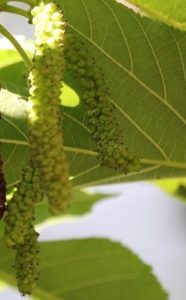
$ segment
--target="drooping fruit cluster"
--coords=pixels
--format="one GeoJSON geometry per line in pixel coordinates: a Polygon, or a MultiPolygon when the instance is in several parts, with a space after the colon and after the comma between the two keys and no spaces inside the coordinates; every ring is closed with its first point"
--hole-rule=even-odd
{"type": "Polygon", "coordinates": [[[5,242],[8,248],[14,247],[17,244],[23,244],[29,229],[33,222],[34,216],[34,211],[35,203],[40,202],[43,198],[43,191],[40,182],[38,171],[37,169],[33,167],[32,162],[24,169],[21,182],[18,184],[17,189],[13,195],[12,199],[8,202],[6,215],[4,219],[5,223],[5,242]]]}
{"type": "Polygon", "coordinates": [[[25,168],[23,172],[21,181],[18,185],[16,190],[12,198],[7,205],[6,215],[4,219],[5,223],[5,243],[8,248],[12,248],[16,251],[15,266],[17,278],[18,289],[23,295],[31,293],[34,286],[35,286],[35,282],[38,278],[38,259],[39,245],[37,241],[38,233],[34,229],[33,225],[34,217],[34,207],[36,203],[40,202],[43,198],[43,191],[41,185],[39,176],[38,171],[33,165],[32,161],[30,161],[30,164],[25,168]]]}
{"type": "Polygon", "coordinates": [[[0,157],[0,220],[3,216],[6,208],[6,185],[3,172],[3,162],[1,156],[0,157]]]}
{"type": "Polygon", "coordinates": [[[133,171],[138,171],[140,168],[139,159],[132,155],[124,144],[124,141],[122,133],[116,120],[114,115],[115,113],[113,104],[108,99],[109,95],[107,86],[102,71],[96,67],[94,59],[90,57],[88,52],[83,43],[75,39],[74,35],[69,35],[66,39],[65,55],[67,68],[76,76],[83,89],[83,94],[82,98],[86,104],[87,110],[87,120],[90,127],[93,140],[96,142],[98,155],[102,165],[113,168],[122,168],[125,173],[133,171]]]}
{"type": "MultiPolygon", "coordinates": [[[[0,220],[3,216],[6,208],[6,184],[4,176],[3,167],[3,161],[1,155],[0,156],[0,220]]],[[[1,112],[0,114],[0,120],[1,118],[1,112]]]]}
{"type": "Polygon", "coordinates": [[[22,295],[31,294],[35,286],[35,284],[39,277],[39,259],[38,254],[40,250],[38,241],[37,241],[39,234],[35,231],[33,226],[30,226],[26,236],[23,244],[20,244],[16,245],[16,252],[15,265],[17,281],[17,285],[19,290],[22,295]]]}
{"type": "Polygon", "coordinates": [[[69,180],[69,167],[65,155],[63,147],[63,138],[61,130],[60,97],[64,70],[64,38],[65,24],[63,20],[62,13],[56,4],[52,3],[46,4],[42,2],[32,10],[33,22],[35,29],[35,56],[33,62],[33,68],[29,75],[30,95],[28,105],[28,120],[30,131],[30,141],[32,153],[35,163],[40,172],[46,194],[48,198],[51,213],[56,214],[62,213],[69,205],[71,193],[71,184],[69,180]]]}
{"type": "MultiPolygon", "coordinates": [[[[62,119],[60,108],[60,98],[65,60],[67,64],[67,68],[75,74],[83,89],[83,99],[87,108],[87,120],[91,130],[91,135],[96,144],[98,155],[102,165],[114,168],[122,168],[125,173],[139,170],[139,159],[132,156],[124,144],[123,136],[115,117],[114,105],[109,101],[108,89],[102,71],[96,67],[94,59],[89,56],[88,52],[81,41],[77,41],[72,35],[64,41],[65,24],[62,13],[56,4],[46,1],[41,1],[31,12],[33,25],[35,29],[35,53],[33,61],[33,66],[28,78],[29,88],[29,95],[27,110],[27,117],[29,129],[31,152],[32,159],[23,172],[22,180],[18,185],[15,193],[7,205],[5,220],[5,244],[16,251],[15,264],[18,288],[23,295],[31,294],[39,275],[38,267],[39,263],[38,259],[39,245],[37,240],[38,235],[33,226],[35,204],[43,199],[43,189],[48,199],[51,213],[60,215],[69,205],[71,194],[71,184],[69,180],[69,167],[65,156],[61,129],[62,119]],[[64,52],[64,42],[66,42],[66,48],[64,52]]],[[[0,164],[0,218],[5,208],[5,186],[1,161],[0,164]]]]}

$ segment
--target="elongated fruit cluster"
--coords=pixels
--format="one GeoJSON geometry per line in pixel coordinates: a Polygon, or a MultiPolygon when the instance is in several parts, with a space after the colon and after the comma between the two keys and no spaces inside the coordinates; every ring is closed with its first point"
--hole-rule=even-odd
{"type": "MultiPolygon", "coordinates": [[[[3,216],[6,208],[6,184],[4,176],[3,167],[3,161],[1,155],[0,156],[0,220],[3,216]]],[[[0,120],[1,118],[1,112],[0,114],[0,120]]]]}
{"type": "Polygon", "coordinates": [[[18,184],[17,189],[12,198],[7,205],[7,210],[6,215],[4,219],[5,223],[5,243],[9,248],[14,247],[18,244],[23,244],[26,237],[29,229],[33,222],[34,216],[34,209],[35,203],[40,202],[43,198],[43,191],[40,182],[39,174],[37,169],[33,167],[32,163],[30,163],[23,172],[22,179],[20,183],[18,184]]]}
{"type": "Polygon", "coordinates": [[[6,186],[3,172],[2,167],[3,169],[3,162],[0,156],[0,220],[3,216],[6,208],[6,186]]]}
{"type": "Polygon", "coordinates": [[[183,197],[186,197],[186,185],[184,184],[180,184],[177,189],[176,192],[177,194],[183,197]]]}
{"type": "Polygon", "coordinates": [[[3,216],[6,208],[6,183],[4,178],[3,167],[3,161],[0,155],[0,220],[3,216]]]}
{"type": "Polygon", "coordinates": [[[37,241],[39,234],[35,231],[33,226],[30,226],[29,230],[28,231],[23,244],[16,245],[16,252],[15,265],[17,281],[17,285],[19,290],[22,295],[31,294],[35,286],[35,284],[39,277],[39,261],[38,254],[40,250],[38,241],[37,241]]]}
{"type": "Polygon", "coordinates": [[[66,41],[65,55],[67,68],[76,76],[83,89],[83,99],[87,108],[87,120],[90,127],[93,140],[96,142],[98,155],[102,165],[113,168],[122,168],[125,173],[133,171],[138,171],[140,167],[139,159],[132,155],[124,144],[123,136],[118,124],[114,115],[115,113],[113,104],[109,100],[109,93],[102,71],[96,67],[94,59],[90,57],[88,52],[83,43],[75,39],[74,35],[68,35],[66,41]]]}
{"type": "Polygon", "coordinates": [[[32,161],[30,161],[29,165],[24,169],[21,182],[18,184],[17,189],[14,194],[11,200],[8,202],[7,207],[6,215],[4,219],[5,223],[5,243],[7,247],[12,248],[16,251],[15,264],[16,273],[17,277],[17,282],[18,288],[21,294],[31,294],[32,291],[35,285],[35,281],[38,279],[39,270],[38,272],[39,264],[38,254],[39,252],[39,245],[37,241],[38,235],[35,231],[33,226],[34,216],[34,208],[36,203],[40,202],[43,198],[43,192],[38,171],[33,165],[32,161]]]}
{"type": "Polygon", "coordinates": [[[63,147],[63,138],[61,128],[60,98],[64,68],[64,35],[65,25],[62,14],[57,5],[50,3],[46,4],[42,2],[32,10],[33,22],[35,29],[35,56],[33,62],[33,68],[29,75],[30,95],[28,105],[28,120],[30,131],[30,141],[32,153],[36,165],[40,171],[41,176],[46,194],[48,198],[51,213],[56,214],[62,213],[69,205],[71,193],[71,184],[69,180],[69,167],[65,155],[63,147]]]}

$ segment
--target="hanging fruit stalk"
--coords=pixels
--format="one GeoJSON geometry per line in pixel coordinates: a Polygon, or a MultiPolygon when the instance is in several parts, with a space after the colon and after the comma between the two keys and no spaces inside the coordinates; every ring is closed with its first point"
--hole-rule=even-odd
{"type": "MultiPolygon", "coordinates": [[[[6,209],[6,185],[3,169],[3,160],[0,154],[0,220],[3,217],[6,209]]],[[[1,118],[1,112],[0,114],[0,120],[1,118]]]]}
{"type": "Polygon", "coordinates": [[[35,29],[35,55],[33,61],[33,67],[29,75],[30,94],[27,111],[28,115],[28,120],[30,132],[30,141],[32,153],[36,166],[40,171],[43,184],[49,203],[50,210],[52,214],[61,214],[69,206],[71,194],[71,184],[69,180],[69,168],[64,151],[62,129],[62,118],[60,110],[60,98],[64,68],[64,44],[65,24],[62,13],[58,6],[53,3],[40,2],[31,12],[33,17],[32,21],[35,29]]]}

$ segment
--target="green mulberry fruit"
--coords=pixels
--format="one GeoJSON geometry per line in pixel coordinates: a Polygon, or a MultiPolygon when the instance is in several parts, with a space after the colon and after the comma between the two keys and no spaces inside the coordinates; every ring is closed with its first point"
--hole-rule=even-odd
{"type": "Polygon", "coordinates": [[[101,70],[97,67],[93,58],[89,57],[88,51],[82,42],[75,39],[74,35],[68,35],[66,39],[65,54],[67,69],[71,71],[79,81],[80,84],[83,90],[83,94],[82,98],[87,108],[87,121],[91,131],[91,135],[96,144],[99,159],[102,165],[113,168],[122,168],[125,173],[136,171],[140,169],[139,159],[131,154],[126,146],[125,146],[122,132],[116,120],[114,107],[112,103],[108,100],[109,94],[108,88],[106,84],[104,76],[101,70]]]}
{"type": "Polygon", "coordinates": [[[25,237],[27,236],[28,230],[30,226],[33,222],[34,216],[34,209],[35,203],[40,202],[43,198],[43,191],[41,185],[39,176],[38,171],[31,163],[24,169],[21,182],[18,184],[17,189],[14,194],[11,200],[7,204],[6,215],[4,219],[5,223],[5,244],[9,247],[15,247],[15,245],[24,243],[25,237]]]}
{"type": "Polygon", "coordinates": [[[26,167],[23,172],[21,181],[18,185],[16,190],[11,200],[7,204],[6,215],[4,219],[5,223],[5,243],[9,248],[13,248],[16,252],[15,262],[15,266],[17,278],[17,283],[19,291],[24,295],[27,294],[31,294],[39,275],[38,269],[39,267],[39,260],[38,256],[39,250],[39,246],[37,241],[38,233],[34,229],[33,225],[34,217],[34,207],[36,203],[40,202],[43,198],[43,192],[38,171],[31,159],[29,163],[26,167]]]}
{"type": "Polygon", "coordinates": [[[39,169],[43,184],[49,203],[51,213],[56,214],[62,213],[69,205],[71,194],[71,184],[69,180],[69,167],[65,156],[63,144],[63,137],[61,129],[62,121],[62,117],[60,111],[60,97],[62,85],[62,81],[64,70],[64,40],[65,24],[62,13],[56,4],[41,2],[39,5],[32,9],[31,13],[33,17],[32,21],[35,28],[35,55],[33,61],[33,67],[29,75],[28,81],[30,86],[29,91],[30,95],[27,109],[30,137],[30,141],[32,153],[36,166],[39,169]]]}
{"type": "Polygon", "coordinates": [[[15,247],[16,251],[15,266],[17,281],[17,285],[19,290],[22,295],[31,294],[35,286],[35,284],[39,277],[39,259],[38,254],[40,250],[38,241],[37,241],[39,234],[35,231],[33,226],[30,226],[28,230],[27,234],[23,243],[15,247]]]}
{"type": "Polygon", "coordinates": [[[3,216],[6,208],[6,183],[4,178],[4,174],[2,169],[3,167],[3,162],[1,156],[0,157],[0,220],[3,216]]]}
{"type": "MultiPolygon", "coordinates": [[[[2,218],[6,209],[6,184],[4,176],[3,167],[3,161],[1,155],[0,156],[0,219],[2,218]]],[[[0,113],[0,117],[1,119],[1,115],[0,113]]]]}

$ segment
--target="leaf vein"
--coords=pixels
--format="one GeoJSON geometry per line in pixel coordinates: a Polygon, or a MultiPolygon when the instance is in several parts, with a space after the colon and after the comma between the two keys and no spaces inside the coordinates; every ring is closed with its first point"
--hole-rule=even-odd
{"type": "Polygon", "coordinates": [[[86,5],[84,1],[85,0],[81,0],[83,6],[84,6],[87,16],[89,23],[89,28],[90,36],[91,40],[93,36],[93,28],[91,19],[90,15],[89,10],[86,5]]]}
{"type": "Polygon", "coordinates": [[[167,155],[161,147],[146,133],[132,118],[125,112],[123,108],[119,107],[110,97],[109,99],[121,114],[123,114],[125,118],[127,118],[132,125],[142,134],[157,148],[163,157],[167,160],[169,160],[168,156],[167,155]]]}
{"type": "Polygon", "coordinates": [[[8,123],[14,128],[23,136],[26,141],[28,140],[28,139],[24,132],[15,124],[9,119],[6,117],[4,116],[6,115],[2,115],[2,119],[6,121],[8,123]]]}
{"type": "Polygon", "coordinates": [[[130,71],[133,72],[133,60],[132,55],[128,41],[126,37],[125,32],[124,32],[119,20],[114,12],[108,3],[107,3],[103,0],[102,1],[105,5],[110,11],[112,14],[115,21],[118,26],[123,38],[125,45],[126,45],[129,56],[130,62],[130,71]]]}
{"type": "Polygon", "coordinates": [[[130,276],[121,276],[115,275],[117,276],[112,275],[111,277],[107,277],[99,279],[93,279],[90,281],[82,282],[73,286],[70,286],[65,288],[61,288],[53,291],[55,295],[57,295],[62,294],[81,289],[94,287],[98,285],[117,282],[120,281],[132,281],[136,280],[140,281],[144,281],[144,278],[141,278],[139,275],[135,276],[134,275],[130,276]]]}
{"type": "Polygon", "coordinates": [[[110,60],[117,66],[121,69],[126,73],[150,94],[156,98],[158,100],[165,106],[182,122],[186,125],[186,120],[183,115],[182,115],[167,101],[158,94],[152,89],[144,82],[139,78],[132,72],[129,70],[118,61],[110,55],[107,51],[103,49],[94,41],[89,38],[82,32],[76,28],[71,24],[68,23],[69,27],[88,41],[96,48],[106,57],[110,60]]]}
{"type": "Polygon", "coordinates": [[[76,123],[84,129],[90,134],[90,132],[89,128],[84,125],[85,124],[81,122],[75,118],[71,115],[67,113],[63,112],[63,114],[74,122],[76,123]]]}
{"type": "Polygon", "coordinates": [[[156,54],[154,50],[150,39],[144,29],[142,25],[138,19],[137,19],[136,15],[132,13],[132,15],[135,19],[142,31],[148,44],[154,58],[156,64],[159,71],[159,72],[161,79],[163,87],[164,92],[164,96],[163,97],[166,102],[167,100],[167,91],[165,82],[162,69],[160,65],[156,54]]]}
{"type": "Polygon", "coordinates": [[[184,64],[183,58],[179,44],[174,34],[169,30],[170,33],[172,37],[174,42],[175,42],[177,50],[178,50],[179,58],[180,58],[180,62],[183,73],[183,74],[185,85],[186,87],[186,72],[184,64]]]}

